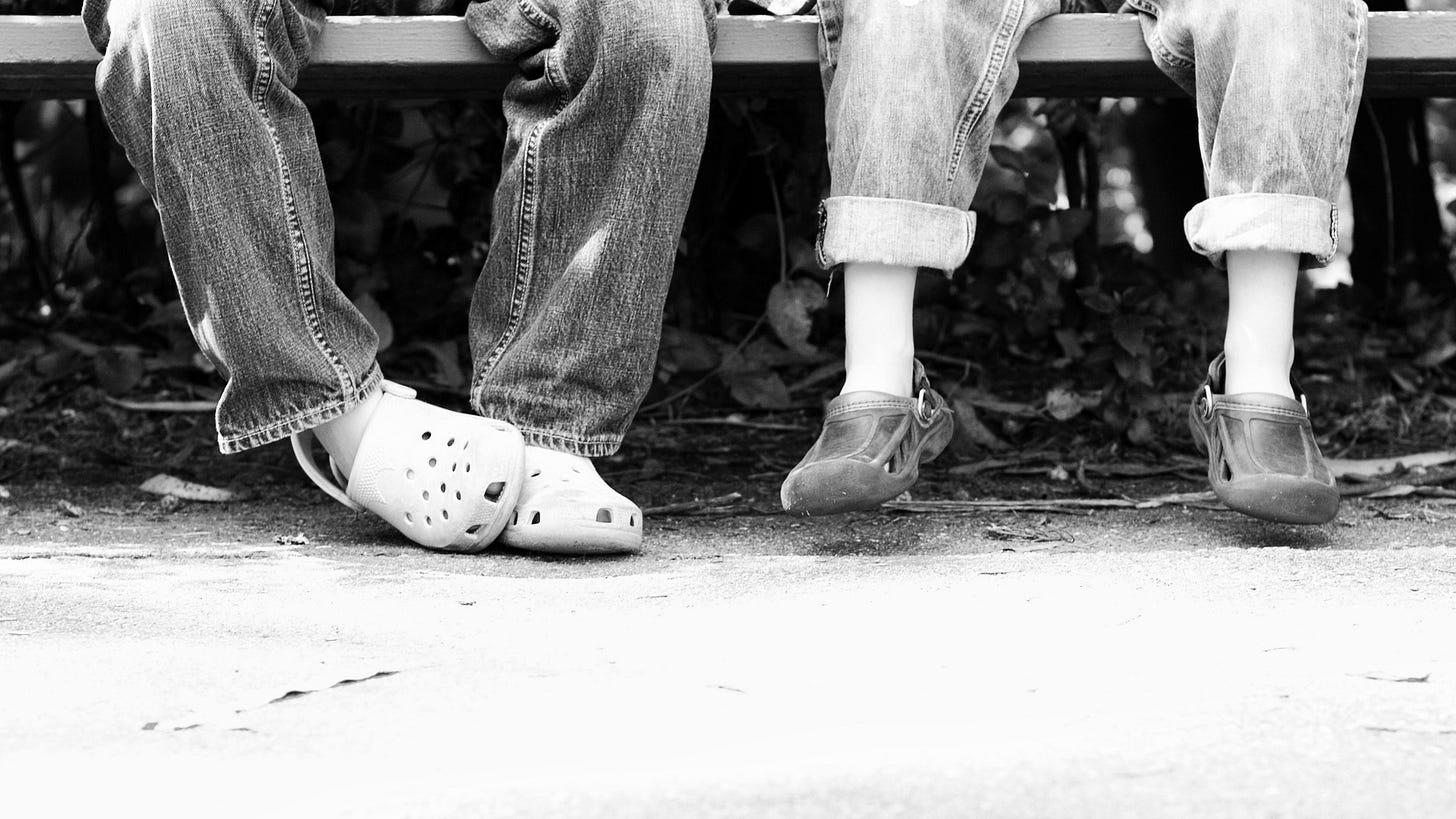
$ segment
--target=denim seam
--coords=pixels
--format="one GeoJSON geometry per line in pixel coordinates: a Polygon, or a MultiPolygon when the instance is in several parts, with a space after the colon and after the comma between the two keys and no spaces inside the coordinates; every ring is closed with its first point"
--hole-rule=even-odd
{"type": "MultiPolygon", "coordinates": [[[[831,71],[837,70],[838,60],[838,10],[836,6],[832,14],[825,7],[831,4],[828,0],[821,0],[818,11],[821,63],[821,73],[826,68],[831,71]],[[832,24],[836,28],[832,36],[830,31],[832,24]],[[834,19],[831,23],[831,15],[834,19]]],[[[826,84],[825,92],[829,91],[826,84]]]]}
{"type": "Polygon", "coordinates": [[[327,341],[319,319],[321,311],[314,283],[315,266],[308,250],[298,213],[290,171],[277,130],[268,112],[266,98],[274,83],[276,74],[266,41],[266,24],[278,8],[274,0],[264,0],[254,18],[254,33],[258,57],[258,72],[255,76],[252,101],[259,112],[269,136],[278,166],[288,234],[293,258],[294,278],[306,324],[319,352],[324,356],[335,373],[341,390],[347,392],[359,387],[341,356],[327,341]]]}
{"type": "Polygon", "coordinates": [[[946,182],[953,182],[957,173],[972,131],[983,116],[1004,70],[1010,50],[1010,43],[1014,36],[1024,10],[1024,0],[1014,0],[1006,3],[986,66],[962,114],[953,143],[946,182]]]}
{"type": "Polygon", "coordinates": [[[560,36],[560,25],[554,20],[543,10],[529,0],[517,0],[518,8],[527,21],[555,36],[560,36]]]}
{"type": "MultiPolygon", "coordinates": [[[[1162,59],[1181,68],[1192,68],[1195,64],[1194,60],[1179,53],[1168,45],[1155,26],[1151,34],[1149,46],[1162,59]]],[[[1159,11],[1156,4],[1139,0],[1127,0],[1127,4],[1155,19],[1160,19],[1159,11]]]]}
{"type": "Polygon", "coordinates": [[[473,403],[484,412],[479,399],[483,388],[486,373],[496,365],[517,333],[525,312],[525,302],[530,289],[534,259],[536,211],[535,200],[535,174],[539,145],[546,122],[537,125],[525,140],[521,156],[522,178],[517,225],[520,231],[516,249],[515,279],[507,325],[481,366],[472,386],[473,403]]]}
{"type": "Polygon", "coordinates": [[[359,388],[341,398],[315,408],[296,413],[288,418],[274,422],[262,428],[240,435],[219,438],[219,450],[225,454],[232,454],[275,442],[298,432],[315,427],[341,416],[377,388],[384,377],[376,364],[361,383],[359,388]]]}
{"type": "MultiPolygon", "coordinates": [[[[558,94],[558,100],[553,113],[559,113],[565,106],[570,83],[559,60],[552,59],[553,51],[548,49],[543,56],[545,77],[558,94]]],[[[559,23],[530,0],[517,0],[517,6],[523,17],[530,23],[556,38],[560,38],[561,27],[559,23]]]]}
{"type": "Polygon", "coordinates": [[[617,435],[600,438],[579,438],[557,432],[526,426],[517,426],[528,443],[536,442],[564,444],[568,450],[585,457],[601,457],[613,454],[620,448],[622,436],[617,435]]]}

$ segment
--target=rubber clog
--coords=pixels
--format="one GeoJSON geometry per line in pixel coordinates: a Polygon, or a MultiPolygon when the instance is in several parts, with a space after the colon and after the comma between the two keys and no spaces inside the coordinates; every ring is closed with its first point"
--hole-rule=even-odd
{"type": "Polygon", "coordinates": [[[419,401],[411,389],[386,381],[380,402],[363,435],[349,476],[343,476],[331,458],[326,474],[315,461],[312,430],[293,435],[293,447],[300,464],[316,485],[348,507],[375,513],[420,546],[441,551],[475,553],[489,547],[509,521],[523,487],[524,442],[520,432],[506,422],[450,411],[419,401]]]}

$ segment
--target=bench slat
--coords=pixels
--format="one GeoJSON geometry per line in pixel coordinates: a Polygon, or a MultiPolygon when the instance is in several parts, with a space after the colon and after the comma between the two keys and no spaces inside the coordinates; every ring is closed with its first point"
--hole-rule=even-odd
{"type": "MultiPolygon", "coordinates": [[[[330,18],[312,64],[301,80],[300,91],[316,97],[496,97],[513,75],[512,65],[490,60],[459,17],[336,17],[330,18]]],[[[1020,52],[1021,78],[1016,91],[1021,96],[1157,96],[1181,93],[1154,67],[1135,18],[1129,15],[1090,14],[1053,16],[1030,31],[1020,52]]],[[[813,18],[732,17],[720,19],[719,44],[714,57],[716,91],[792,95],[812,92],[819,87],[816,52],[817,24],[813,18]]],[[[94,97],[92,85],[97,59],[78,17],[0,16],[0,99],[94,97]]],[[[1369,96],[1456,96],[1456,12],[1372,13],[1366,91],[1369,96]]]]}

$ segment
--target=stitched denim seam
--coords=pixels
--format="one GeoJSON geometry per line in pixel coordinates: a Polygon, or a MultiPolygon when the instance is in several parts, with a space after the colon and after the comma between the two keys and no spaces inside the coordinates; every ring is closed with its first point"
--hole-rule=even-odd
{"type": "Polygon", "coordinates": [[[543,429],[518,425],[517,427],[529,443],[533,440],[564,444],[568,450],[575,449],[576,453],[586,457],[602,457],[612,454],[621,446],[622,435],[615,435],[598,438],[582,438],[543,429]]]}
{"type": "Polygon", "coordinates": [[[254,18],[254,32],[259,68],[254,80],[252,101],[261,116],[272,145],[280,176],[280,193],[283,199],[287,227],[293,259],[294,281],[307,326],[319,352],[324,356],[334,370],[341,389],[346,393],[358,386],[341,357],[327,341],[319,318],[321,311],[314,282],[315,266],[308,250],[300,220],[289,168],[277,130],[269,114],[266,99],[277,75],[267,47],[266,25],[277,9],[276,0],[264,0],[254,18]]]}
{"type": "Polygon", "coordinates": [[[517,226],[520,232],[516,249],[515,277],[507,325],[481,367],[472,387],[478,405],[486,373],[496,365],[519,330],[525,311],[525,304],[530,288],[534,258],[536,210],[535,201],[535,176],[540,139],[547,123],[540,123],[530,133],[524,143],[521,155],[522,171],[521,189],[517,226]]]}
{"type": "MultiPolygon", "coordinates": [[[[1348,162],[1349,136],[1352,132],[1361,97],[1359,85],[1363,82],[1363,72],[1357,70],[1361,51],[1361,42],[1359,34],[1365,24],[1359,11],[1360,3],[1347,3],[1347,17],[1354,23],[1349,29],[1348,39],[1350,46],[1346,77],[1347,88],[1346,99],[1346,108],[1343,119],[1343,133],[1346,137],[1344,147],[1346,163],[1338,163],[1341,168],[1348,162]]],[[[1316,259],[1321,263],[1328,263],[1338,251],[1338,205],[1331,205],[1331,243],[1327,252],[1316,259]]]]}
{"type": "Polygon", "coordinates": [[[946,182],[953,182],[957,173],[972,131],[983,116],[1004,70],[1010,50],[1010,45],[1024,11],[1024,0],[1006,3],[994,40],[994,44],[986,66],[962,114],[953,145],[946,182]]]}
{"type": "MultiPolygon", "coordinates": [[[[553,58],[553,49],[547,49],[543,55],[544,69],[544,76],[558,94],[557,102],[553,109],[553,114],[558,114],[566,107],[570,85],[569,81],[559,60],[553,58]]],[[[527,21],[559,40],[561,28],[559,22],[529,0],[517,0],[518,10],[527,21]]]]}
{"type": "MultiPolygon", "coordinates": [[[[1194,60],[1179,53],[1166,44],[1156,26],[1151,34],[1150,50],[1155,52],[1162,59],[1181,68],[1194,68],[1194,60]]],[[[1155,3],[1144,0],[1127,0],[1127,4],[1140,12],[1156,19],[1160,19],[1159,10],[1155,3]]]]}
{"type": "Polygon", "coordinates": [[[560,36],[560,27],[558,23],[530,0],[517,0],[518,9],[529,22],[555,36],[560,36]]]}
{"type": "MultiPolygon", "coordinates": [[[[820,52],[822,56],[823,64],[820,69],[826,67],[836,71],[838,62],[838,25],[832,36],[830,31],[831,21],[830,22],[829,0],[821,0],[818,17],[819,22],[818,31],[820,42],[820,52]]],[[[839,23],[837,6],[833,11],[834,23],[839,23]]]]}
{"type": "Polygon", "coordinates": [[[240,451],[267,444],[342,416],[347,410],[367,396],[382,380],[382,374],[377,366],[372,366],[370,371],[353,394],[312,409],[306,410],[247,433],[229,437],[220,437],[219,446],[225,453],[240,451]]]}

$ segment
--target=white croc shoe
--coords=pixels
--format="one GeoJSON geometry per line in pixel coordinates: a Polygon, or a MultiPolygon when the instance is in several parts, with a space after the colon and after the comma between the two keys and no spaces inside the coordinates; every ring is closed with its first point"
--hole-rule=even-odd
{"type": "Polygon", "coordinates": [[[588,462],[583,466],[558,458],[549,458],[526,469],[524,488],[515,510],[498,541],[503,546],[534,552],[565,555],[593,555],[637,552],[643,543],[643,513],[637,505],[607,485],[588,462]]]}
{"type": "Polygon", "coordinates": [[[439,408],[416,399],[413,390],[385,380],[382,398],[361,439],[350,476],[343,476],[331,458],[326,474],[315,460],[312,444],[315,437],[311,430],[293,435],[293,448],[302,468],[321,489],[350,508],[374,512],[420,546],[443,551],[474,553],[487,549],[508,523],[521,493],[524,445],[520,431],[505,422],[439,408]]]}

